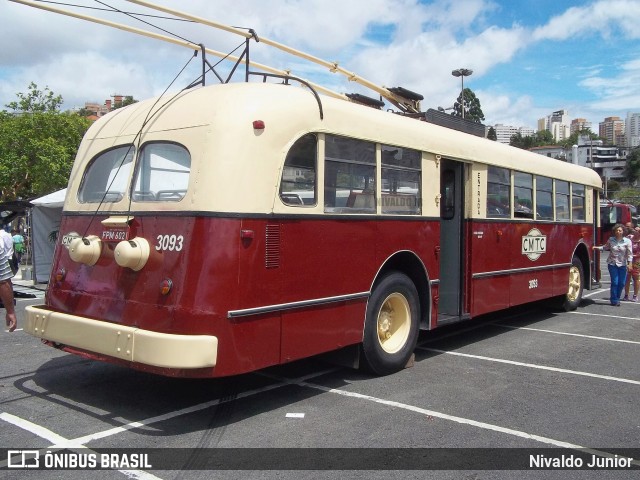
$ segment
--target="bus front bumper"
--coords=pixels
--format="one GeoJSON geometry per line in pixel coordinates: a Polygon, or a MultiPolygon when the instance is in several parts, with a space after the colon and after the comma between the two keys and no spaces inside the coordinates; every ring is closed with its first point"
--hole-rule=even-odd
{"type": "Polygon", "coordinates": [[[205,335],[183,335],[160,333],[48,310],[45,306],[27,306],[24,331],[36,337],[52,342],[128,361],[162,368],[191,369],[215,367],[217,359],[218,337],[205,335]]]}

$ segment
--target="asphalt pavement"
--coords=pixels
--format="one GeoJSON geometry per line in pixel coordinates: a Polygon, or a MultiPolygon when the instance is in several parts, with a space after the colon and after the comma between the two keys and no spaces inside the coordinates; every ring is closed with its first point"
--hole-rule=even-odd
{"type": "MultiPolygon", "coordinates": [[[[157,479],[279,479],[344,478],[545,479],[638,478],[640,427],[640,303],[624,302],[620,308],[609,306],[607,280],[605,276],[600,290],[587,292],[579,309],[568,313],[554,311],[539,303],[480,317],[464,323],[421,334],[413,366],[391,376],[376,377],[314,358],[231,378],[196,380],[159,377],[71,355],[46,346],[20,330],[0,335],[0,446],[0,478],[21,479],[109,479],[132,478],[157,479]],[[99,462],[102,454],[115,454],[112,470],[69,468],[82,454],[99,462]],[[631,464],[586,468],[592,458],[620,462],[632,453],[631,464]],[[68,462],[56,469],[46,467],[45,462],[68,462]],[[150,455],[139,464],[131,454],[150,455]],[[30,469],[36,455],[40,469],[30,469]],[[582,469],[574,464],[583,459],[582,469]]],[[[19,323],[26,305],[43,302],[42,298],[18,298],[19,323]]]]}

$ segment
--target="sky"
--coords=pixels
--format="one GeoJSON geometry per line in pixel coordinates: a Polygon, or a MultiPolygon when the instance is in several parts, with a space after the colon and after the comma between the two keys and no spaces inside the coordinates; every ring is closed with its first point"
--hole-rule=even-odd
{"type": "MultiPolygon", "coordinates": [[[[229,0],[153,0],[155,3],[227,25],[253,29],[258,35],[333,62],[378,86],[403,87],[423,95],[422,109],[452,106],[461,91],[461,80],[451,75],[453,69],[466,68],[474,71],[463,83],[479,98],[487,125],[501,124],[537,128],[537,121],[557,110],[567,110],[570,119],[585,118],[597,134],[599,122],[610,116],[625,118],[628,112],[640,112],[640,0],[229,0]]],[[[49,12],[7,0],[0,1],[0,111],[32,82],[64,97],[63,110],[83,107],[86,102],[102,103],[115,94],[130,95],[140,100],[185,87],[199,76],[202,66],[190,49],[113,28],[49,12]]],[[[245,41],[241,36],[195,23],[154,17],[167,15],[125,0],[59,0],[66,3],[37,2],[43,4],[169,36],[169,32],[190,41],[227,54],[245,41]],[[146,14],[145,21],[166,30],[162,31],[114,10],[146,14]]],[[[286,71],[340,93],[376,94],[322,67],[252,40],[250,54],[253,61],[286,71]]],[[[215,68],[226,78],[232,64],[225,60],[215,68]]],[[[243,74],[236,73],[234,80],[243,81],[243,74]]],[[[209,74],[207,84],[218,82],[209,74]]],[[[208,56],[211,64],[219,59],[208,56]]]]}

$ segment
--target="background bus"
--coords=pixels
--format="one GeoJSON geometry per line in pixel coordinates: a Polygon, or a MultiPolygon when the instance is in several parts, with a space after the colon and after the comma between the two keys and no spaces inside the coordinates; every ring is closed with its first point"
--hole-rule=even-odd
{"type": "Polygon", "coordinates": [[[86,133],[70,177],[46,305],[28,308],[25,330],[54,347],[91,358],[172,376],[217,376],[234,375],[338,349],[353,352],[373,373],[386,374],[403,368],[412,355],[419,331],[532,301],[555,298],[567,309],[578,306],[584,288],[590,288],[594,269],[591,249],[596,237],[600,178],[591,170],[400,115],[331,98],[316,99],[308,90],[288,85],[247,83],[217,85],[184,91],[170,100],[143,101],[101,117],[86,133]]]}

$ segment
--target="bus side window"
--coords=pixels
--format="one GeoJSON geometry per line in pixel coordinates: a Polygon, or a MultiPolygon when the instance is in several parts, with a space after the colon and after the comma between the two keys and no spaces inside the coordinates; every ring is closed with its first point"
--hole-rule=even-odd
{"type": "Polygon", "coordinates": [[[580,184],[572,183],[572,222],[584,222],[585,220],[586,203],[585,198],[585,186],[580,184]]]}
{"type": "Polygon", "coordinates": [[[325,178],[324,182],[325,202],[324,211],[328,213],[376,213],[375,184],[376,172],[375,143],[330,135],[325,135],[325,178]]]}
{"type": "Polygon", "coordinates": [[[518,218],[533,218],[533,177],[531,174],[520,172],[514,172],[514,216],[518,218]]]}
{"type": "Polygon", "coordinates": [[[553,181],[550,177],[536,176],[536,219],[541,220],[553,220],[553,181]]]}
{"type": "Polygon", "coordinates": [[[556,217],[556,221],[570,221],[570,193],[569,182],[557,180],[555,180],[555,199],[556,217]]]}
{"type": "Polygon", "coordinates": [[[510,176],[510,172],[508,169],[489,166],[488,171],[487,200],[487,218],[510,218],[511,214],[511,196],[510,187],[511,183],[510,176]]]}
{"type": "Polygon", "coordinates": [[[382,162],[381,179],[381,213],[394,215],[421,214],[421,161],[422,155],[420,151],[399,147],[381,145],[382,162]]]}
{"type": "Polygon", "coordinates": [[[284,204],[292,206],[312,206],[316,204],[317,138],[315,134],[306,134],[295,142],[287,154],[283,168],[280,186],[280,199],[284,204]]]}

